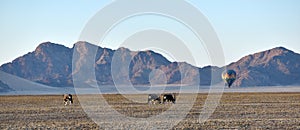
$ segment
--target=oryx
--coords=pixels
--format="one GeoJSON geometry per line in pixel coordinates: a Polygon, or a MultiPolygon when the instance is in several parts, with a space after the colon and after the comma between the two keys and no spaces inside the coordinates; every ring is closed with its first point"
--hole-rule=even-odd
{"type": "Polygon", "coordinates": [[[64,94],[64,98],[63,98],[65,106],[66,105],[68,105],[69,103],[69,105],[73,104],[73,99],[71,94],[64,94]]]}
{"type": "Polygon", "coordinates": [[[162,96],[162,103],[167,103],[171,102],[175,104],[176,100],[176,94],[175,93],[171,94],[162,94],[161,98],[162,96]]]}
{"type": "Polygon", "coordinates": [[[161,103],[161,99],[159,94],[149,94],[148,97],[148,104],[152,104],[161,103]]]}

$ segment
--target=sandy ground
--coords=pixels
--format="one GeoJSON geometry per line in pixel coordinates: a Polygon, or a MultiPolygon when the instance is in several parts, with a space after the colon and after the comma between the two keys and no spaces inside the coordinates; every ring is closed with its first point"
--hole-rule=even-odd
{"type": "MultiPolygon", "coordinates": [[[[224,93],[218,106],[209,119],[204,122],[199,122],[199,117],[207,96],[206,94],[198,94],[196,102],[185,118],[173,127],[173,129],[300,129],[300,93],[224,93]]],[[[64,106],[62,99],[62,95],[46,95],[42,96],[0,96],[0,129],[111,129],[117,127],[121,129],[129,129],[134,126],[136,122],[129,122],[125,125],[119,121],[116,115],[108,115],[107,111],[101,109],[98,103],[92,103],[96,101],[95,95],[83,95],[85,100],[93,101],[88,106],[82,107],[79,102],[77,97],[74,95],[74,104],[69,106],[64,106]],[[113,122],[100,122],[103,120],[97,120],[93,115],[86,114],[83,108],[88,109],[88,111],[94,110],[95,115],[102,114],[100,119],[109,118],[113,122]]],[[[132,102],[121,95],[112,94],[114,95],[103,95],[111,108],[116,111],[121,115],[128,117],[144,119],[158,115],[171,109],[172,104],[163,104],[149,105],[145,103],[132,102]]],[[[174,122],[164,118],[154,121],[158,125],[153,126],[149,123],[145,122],[144,129],[168,128],[160,125],[165,122],[167,123],[174,122]]],[[[147,95],[129,95],[134,98],[143,98],[147,99],[147,95]]],[[[189,94],[185,94],[182,99],[189,98],[189,94]]],[[[179,105],[186,105],[185,102],[178,102],[179,105]]]]}

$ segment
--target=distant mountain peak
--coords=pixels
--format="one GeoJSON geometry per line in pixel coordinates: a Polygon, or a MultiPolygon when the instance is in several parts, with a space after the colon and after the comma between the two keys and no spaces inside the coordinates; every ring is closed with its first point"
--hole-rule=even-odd
{"type": "Polygon", "coordinates": [[[92,44],[86,41],[79,41],[74,44],[75,45],[95,45],[93,44],[92,44]]]}
{"type": "Polygon", "coordinates": [[[292,51],[284,47],[280,46],[281,47],[276,47],[270,50],[275,50],[288,51],[292,51]]]}
{"type": "Polygon", "coordinates": [[[40,44],[39,44],[36,49],[39,49],[52,48],[57,46],[64,47],[66,46],[60,44],[49,42],[44,42],[40,44]]]}
{"type": "Polygon", "coordinates": [[[130,52],[131,50],[127,48],[123,47],[119,47],[116,51],[126,52],[130,52]]]}
{"type": "Polygon", "coordinates": [[[84,47],[85,48],[94,48],[94,47],[98,48],[99,46],[96,45],[85,41],[79,41],[75,43],[73,47],[74,49],[75,46],[80,48],[84,47]]]}
{"type": "Polygon", "coordinates": [[[39,44],[37,48],[35,50],[35,54],[38,54],[36,55],[40,54],[49,53],[53,53],[54,51],[58,51],[64,49],[68,48],[67,47],[63,45],[58,44],[50,42],[46,42],[39,44]]]}
{"type": "Polygon", "coordinates": [[[45,46],[49,46],[54,44],[56,44],[49,41],[41,43],[37,46],[40,47],[45,46]]]}
{"type": "Polygon", "coordinates": [[[290,85],[296,82],[296,80],[300,80],[300,74],[299,76],[300,68],[300,55],[294,52],[283,47],[277,47],[272,49],[260,52],[246,56],[242,58],[238,61],[227,66],[228,68],[236,70],[238,73],[238,78],[236,81],[236,86],[252,86],[256,85],[257,86],[280,85],[290,85]]]}
{"type": "Polygon", "coordinates": [[[43,58],[47,58],[50,54],[52,56],[57,54],[52,54],[55,53],[60,53],[65,51],[69,49],[69,48],[63,45],[50,42],[45,42],[40,44],[39,44],[37,48],[35,49],[34,53],[37,57],[39,55],[45,57],[43,58]]]}
{"type": "Polygon", "coordinates": [[[227,66],[230,66],[234,64],[239,64],[240,67],[244,67],[251,66],[259,64],[266,64],[273,60],[274,58],[279,56],[283,56],[287,54],[296,54],[294,52],[283,47],[278,47],[268,50],[252,54],[249,55],[242,58],[236,62],[232,63],[229,65],[227,66]]]}
{"type": "Polygon", "coordinates": [[[286,53],[294,53],[294,52],[286,48],[282,47],[278,47],[271,49],[264,52],[270,52],[268,53],[274,56],[275,55],[280,55],[286,53]]]}

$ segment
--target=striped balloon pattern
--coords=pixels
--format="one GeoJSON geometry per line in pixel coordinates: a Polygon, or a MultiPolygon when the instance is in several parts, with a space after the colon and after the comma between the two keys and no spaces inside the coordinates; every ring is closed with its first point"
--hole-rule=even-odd
{"type": "Polygon", "coordinates": [[[226,86],[228,86],[230,88],[232,84],[233,84],[236,79],[236,72],[233,70],[227,70],[222,73],[222,78],[224,81],[226,86]]]}

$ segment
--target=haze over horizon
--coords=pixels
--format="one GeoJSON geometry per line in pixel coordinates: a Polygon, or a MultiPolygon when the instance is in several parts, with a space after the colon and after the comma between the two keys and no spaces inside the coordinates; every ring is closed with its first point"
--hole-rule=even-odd
{"type": "MultiPolygon", "coordinates": [[[[188,0],[188,2],[199,9],[208,19],[215,30],[220,40],[224,51],[225,59],[225,65],[234,62],[247,55],[281,46],[300,54],[300,7],[299,9],[300,1],[294,0],[281,1],[277,0],[272,2],[256,0],[252,1],[204,1],[188,0]]],[[[0,22],[0,33],[1,37],[0,42],[2,45],[0,63],[1,65],[11,61],[18,57],[33,51],[40,43],[49,41],[71,47],[79,40],[79,36],[82,30],[91,17],[97,13],[102,8],[111,2],[110,0],[84,2],[80,1],[61,1],[55,0],[46,2],[35,0],[33,2],[4,0],[0,2],[0,16],[2,20],[0,22]]],[[[118,26],[115,30],[126,29],[126,25],[130,25],[130,22],[137,22],[143,20],[147,20],[146,24],[151,24],[156,27],[160,27],[159,24],[163,20],[170,24],[168,27],[178,27],[176,22],[155,16],[147,16],[128,20],[118,26]]],[[[114,36],[102,44],[92,43],[103,47],[107,47],[113,49],[117,49],[120,45],[121,40],[114,36]]],[[[208,60],[199,61],[196,66],[202,67],[211,64],[208,60]]],[[[203,59],[202,53],[205,47],[199,49],[201,53],[195,55],[197,59],[203,59]]],[[[195,43],[188,42],[187,45],[193,48],[195,43]]],[[[126,47],[132,50],[134,48],[126,47]]],[[[127,37],[125,35],[119,37],[127,37]]],[[[197,50],[192,51],[197,52],[197,50]]]]}

